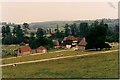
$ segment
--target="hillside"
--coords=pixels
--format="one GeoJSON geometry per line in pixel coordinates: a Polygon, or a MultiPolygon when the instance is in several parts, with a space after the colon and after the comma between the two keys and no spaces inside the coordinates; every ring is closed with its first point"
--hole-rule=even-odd
{"type": "MultiPolygon", "coordinates": [[[[59,28],[62,28],[66,25],[64,24],[69,24],[76,23],[78,25],[82,22],[86,22],[90,24],[94,22],[96,20],[77,20],[75,21],[52,21],[40,22],[36,22],[28,24],[30,25],[30,28],[46,28],[44,29],[49,28],[56,28],[58,24],[59,28]]],[[[114,26],[118,24],[118,19],[104,19],[104,22],[108,24],[109,26],[110,27],[114,28],[114,26]]],[[[101,21],[101,19],[96,19],[99,21],[101,21]]]]}
{"type": "MultiPolygon", "coordinates": [[[[39,22],[33,22],[29,23],[29,27],[32,29],[29,31],[34,31],[34,28],[36,31],[37,28],[41,28],[45,29],[50,28],[53,30],[57,28],[57,24],[58,25],[60,30],[63,30],[65,25],[66,24],[70,24],[68,25],[75,23],[78,25],[82,22],[86,22],[90,24],[91,24],[96,20],[76,20],[74,21],[53,21],[39,22]]],[[[109,27],[113,30],[114,30],[115,25],[118,25],[118,19],[103,19],[105,21],[103,22],[107,23],[109,27]]],[[[10,23],[10,26],[13,30],[14,26],[13,28],[14,25],[18,25],[14,23],[13,25],[13,27],[10,23]]],[[[102,19],[97,19],[98,22],[99,20],[99,23],[102,19]]],[[[18,24],[21,25],[22,27],[22,24],[18,24]]],[[[7,25],[9,25],[8,23],[7,25]]],[[[2,23],[1,22],[1,24],[2,24],[2,23]]],[[[4,25],[5,25],[5,24],[4,23],[4,25]]],[[[1,32],[1,31],[0,30],[0,32],[1,32]]]]}
{"type": "Polygon", "coordinates": [[[56,28],[57,24],[58,25],[61,27],[62,27],[66,24],[70,24],[68,23],[72,24],[74,22],[72,21],[68,22],[70,21],[48,21],[44,22],[36,22],[28,24],[30,25],[30,28],[56,28]]]}

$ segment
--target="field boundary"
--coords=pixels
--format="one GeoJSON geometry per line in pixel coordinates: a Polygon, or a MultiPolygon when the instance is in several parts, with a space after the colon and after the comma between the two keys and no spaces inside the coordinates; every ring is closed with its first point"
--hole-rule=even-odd
{"type": "Polygon", "coordinates": [[[53,60],[62,59],[75,57],[79,57],[92,55],[99,54],[109,53],[119,51],[117,50],[112,50],[108,51],[104,51],[100,52],[88,53],[79,55],[69,56],[59,57],[46,59],[37,60],[29,61],[21,62],[8,64],[0,65],[1,67],[14,65],[14,64],[18,65],[19,64],[23,64],[32,63],[41,62],[53,60]]]}

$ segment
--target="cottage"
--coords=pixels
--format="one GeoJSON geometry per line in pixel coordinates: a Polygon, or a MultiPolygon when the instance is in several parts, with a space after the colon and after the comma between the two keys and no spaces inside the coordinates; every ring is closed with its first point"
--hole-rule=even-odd
{"type": "Polygon", "coordinates": [[[69,48],[76,47],[78,42],[78,39],[73,36],[67,36],[69,37],[65,37],[62,42],[62,45],[66,47],[68,49],[69,48]]]}
{"type": "Polygon", "coordinates": [[[46,53],[47,51],[47,49],[45,47],[41,46],[37,48],[36,51],[38,53],[46,53]]]}
{"type": "Polygon", "coordinates": [[[30,49],[29,45],[24,45],[23,47],[19,48],[17,54],[20,55],[24,55],[32,53],[31,52],[31,47],[30,49]]]}
{"type": "Polygon", "coordinates": [[[85,47],[87,43],[85,38],[83,38],[78,44],[79,50],[85,50],[85,47]]]}

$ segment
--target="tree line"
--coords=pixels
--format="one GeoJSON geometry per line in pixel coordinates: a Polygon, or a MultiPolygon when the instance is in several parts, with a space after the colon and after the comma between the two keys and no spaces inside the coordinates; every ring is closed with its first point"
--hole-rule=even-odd
{"type": "Polygon", "coordinates": [[[56,25],[56,30],[55,28],[54,33],[50,30],[52,29],[47,30],[41,29],[43,28],[38,28],[36,32],[35,33],[31,32],[30,34],[28,30],[31,28],[29,28],[29,24],[25,23],[21,26],[22,25],[18,25],[14,26],[13,30],[12,31],[9,25],[3,26],[2,27],[2,43],[8,45],[15,44],[19,44],[23,42],[26,43],[28,43],[32,49],[34,49],[40,46],[40,45],[44,46],[48,48],[53,48],[54,44],[52,41],[52,39],[56,39],[56,38],[61,42],[63,38],[69,36],[69,35],[82,38],[85,37],[87,42],[88,43],[86,47],[87,49],[92,48],[96,48],[96,49],[100,48],[101,49],[105,46],[109,46],[105,44],[106,41],[111,42],[118,42],[119,40],[119,33],[118,29],[119,27],[117,24],[115,27],[115,31],[112,31],[108,26],[108,24],[105,24],[103,20],[100,22],[98,22],[97,19],[94,23],[90,24],[89,24],[86,22],[82,22],[79,24],[74,23],[69,25],[67,24],[65,24],[64,29],[65,30],[61,31],[60,32],[59,25],[56,25]],[[52,35],[49,37],[44,36],[47,34],[48,34],[48,33],[52,35]],[[29,35],[31,36],[26,36],[29,35]]]}

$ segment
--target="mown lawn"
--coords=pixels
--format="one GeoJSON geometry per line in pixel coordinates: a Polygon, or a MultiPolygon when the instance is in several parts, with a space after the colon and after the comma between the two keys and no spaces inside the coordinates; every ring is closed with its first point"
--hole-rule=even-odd
{"type": "Polygon", "coordinates": [[[5,78],[118,78],[118,52],[110,52],[112,53],[101,54],[88,56],[80,57],[69,58],[65,59],[55,60],[43,62],[34,63],[26,64],[17,65],[16,67],[10,66],[2,67],[2,71],[3,73],[2,77],[5,78]]]}

